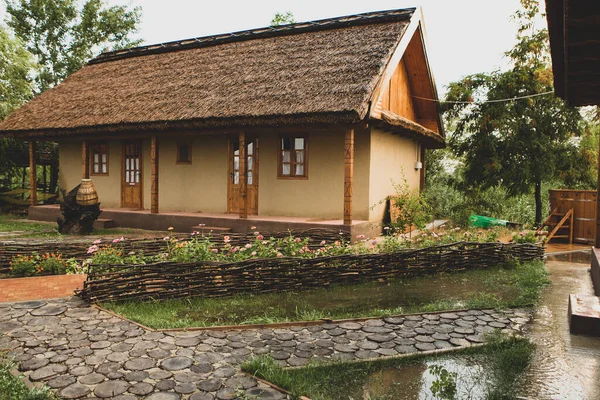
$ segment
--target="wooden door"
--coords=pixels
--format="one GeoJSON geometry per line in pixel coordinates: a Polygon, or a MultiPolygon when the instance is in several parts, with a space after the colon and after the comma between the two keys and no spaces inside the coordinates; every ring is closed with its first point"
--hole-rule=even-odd
{"type": "MultiPolygon", "coordinates": [[[[238,137],[229,139],[229,168],[228,201],[228,213],[239,213],[240,211],[243,199],[241,195],[240,186],[241,171],[240,170],[240,154],[238,137]]],[[[248,138],[246,145],[246,164],[247,194],[248,198],[247,209],[248,214],[253,215],[258,214],[258,143],[258,139],[248,138]]]]}
{"type": "Polygon", "coordinates": [[[142,149],[140,141],[123,142],[122,189],[122,200],[121,204],[123,208],[130,208],[141,209],[143,205],[142,202],[142,149]]]}

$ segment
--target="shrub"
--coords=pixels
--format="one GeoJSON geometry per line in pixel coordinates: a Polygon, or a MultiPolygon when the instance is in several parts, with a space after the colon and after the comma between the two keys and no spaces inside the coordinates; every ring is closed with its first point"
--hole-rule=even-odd
{"type": "Polygon", "coordinates": [[[537,236],[535,232],[536,231],[521,231],[523,232],[515,233],[512,237],[512,241],[516,243],[537,243],[541,241],[537,236]]]}
{"type": "Polygon", "coordinates": [[[41,254],[35,253],[31,255],[18,255],[13,258],[10,263],[10,273],[14,276],[24,277],[40,275],[56,275],[66,273],[69,261],[62,258],[62,254],[49,253],[41,254]]]}
{"type": "Polygon", "coordinates": [[[37,259],[40,257],[37,255],[33,255],[29,256],[25,255],[18,255],[14,256],[10,263],[10,274],[14,276],[24,277],[33,276],[38,273],[36,266],[37,266],[37,259]]]}

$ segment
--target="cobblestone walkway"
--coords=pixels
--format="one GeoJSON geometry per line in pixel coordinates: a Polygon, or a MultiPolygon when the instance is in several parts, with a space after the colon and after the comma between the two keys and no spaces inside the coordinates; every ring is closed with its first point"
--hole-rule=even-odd
{"type": "Polygon", "coordinates": [[[314,326],[271,329],[227,331],[159,332],[146,331],[131,323],[88,306],[76,298],[0,304],[0,348],[17,361],[20,369],[32,382],[43,381],[65,399],[88,398],[108,398],[118,400],[142,398],[150,400],[191,400],[234,399],[245,393],[249,398],[282,399],[284,395],[259,383],[239,371],[239,364],[253,355],[269,354],[283,366],[299,366],[307,364],[310,359],[337,360],[355,360],[467,346],[483,342],[485,333],[497,329],[512,332],[521,330],[531,317],[527,310],[511,310],[501,313],[490,310],[472,310],[464,312],[432,314],[369,320],[365,322],[326,323],[314,326]]]}

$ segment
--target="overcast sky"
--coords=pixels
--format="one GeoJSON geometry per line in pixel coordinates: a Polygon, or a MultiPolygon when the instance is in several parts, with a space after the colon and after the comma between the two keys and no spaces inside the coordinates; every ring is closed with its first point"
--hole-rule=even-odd
{"type": "Polygon", "coordinates": [[[519,6],[519,0],[504,0],[500,1],[484,0],[374,0],[367,1],[349,0],[340,1],[310,0],[196,1],[184,0],[107,0],[113,4],[133,4],[141,7],[143,14],[139,36],[148,44],[267,26],[276,12],[291,11],[298,22],[372,11],[421,6],[424,14],[427,37],[427,48],[432,70],[441,95],[448,83],[469,74],[491,70],[507,65],[502,53],[511,48],[515,41],[516,25],[510,17],[519,6]]]}
{"type": "Polygon", "coordinates": [[[250,1],[230,0],[225,1],[181,0],[104,0],[110,4],[130,4],[142,7],[142,19],[139,34],[146,44],[150,44],[268,26],[276,12],[291,11],[298,22],[372,11],[421,6],[424,14],[427,37],[427,48],[432,70],[441,95],[445,92],[444,87],[449,83],[469,74],[493,70],[507,65],[503,55],[515,42],[516,24],[510,18],[519,5],[519,0],[372,0],[368,1],[360,0],[329,1],[323,0],[254,0],[250,1]]]}

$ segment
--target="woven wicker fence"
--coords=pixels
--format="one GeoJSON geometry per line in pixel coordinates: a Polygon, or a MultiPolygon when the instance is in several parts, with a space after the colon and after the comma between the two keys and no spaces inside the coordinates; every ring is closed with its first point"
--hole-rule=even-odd
{"type": "Polygon", "coordinates": [[[205,262],[187,263],[172,263],[166,262],[146,265],[124,266],[95,265],[91,267],[80,295],[85,299],[92,302],[171,298],[178,298],[187,296],[222,297],[242,293],[263,293],[307,290],[341,284],[348,284],[400,277],[423,275],[468,269],[485,268],[512,260],[528,261],[542,259],[544,255],[543,247],[529,244],[478,243],[460,243],[389,253],[346,255],[308,259],[296,258],[254,259],[233,263],[205,262]]]}
{"type": "MultiPolygon", "coordinates": [[[[19,240],[0,242],[0,274],[9,272],[10,262],[15,255],[31,255],[35,253],[41,254],[48,253],[62,254],[63,258],[74,258],[78,260],[89,258],[87,252],[92,240],[84,240],[78,239],[73,241],[39,240],[32,239],[28,240],[19,240]]],[[[260,232],[265,237],[283,238],[291,235],[295,237],[309,238],[308,248],[319,248],[322,240],[330,241],[343,239],[347,241],[351,239],[348,233],[330,229],[315,228],[304,230],[293,230],[282,232],[260,232]]],[[[142,253],[146,255],[153,255],[165,252],[166,244],[163,237],[158,238],[128,239],[119,244],[126,253],[133,251],[142,253]]],[[[240,246],[256,239],[253,233],[218,233],[200,232],[219,248],[224,245],[223,236],[229,236],[231,245],[240,246]]],[[[183,242],[192,238],[191,234],[177,234],[169,236],[176,237],[183,242]]],[[[104,241],[105,244],[111,241],[104,241]]]]}

